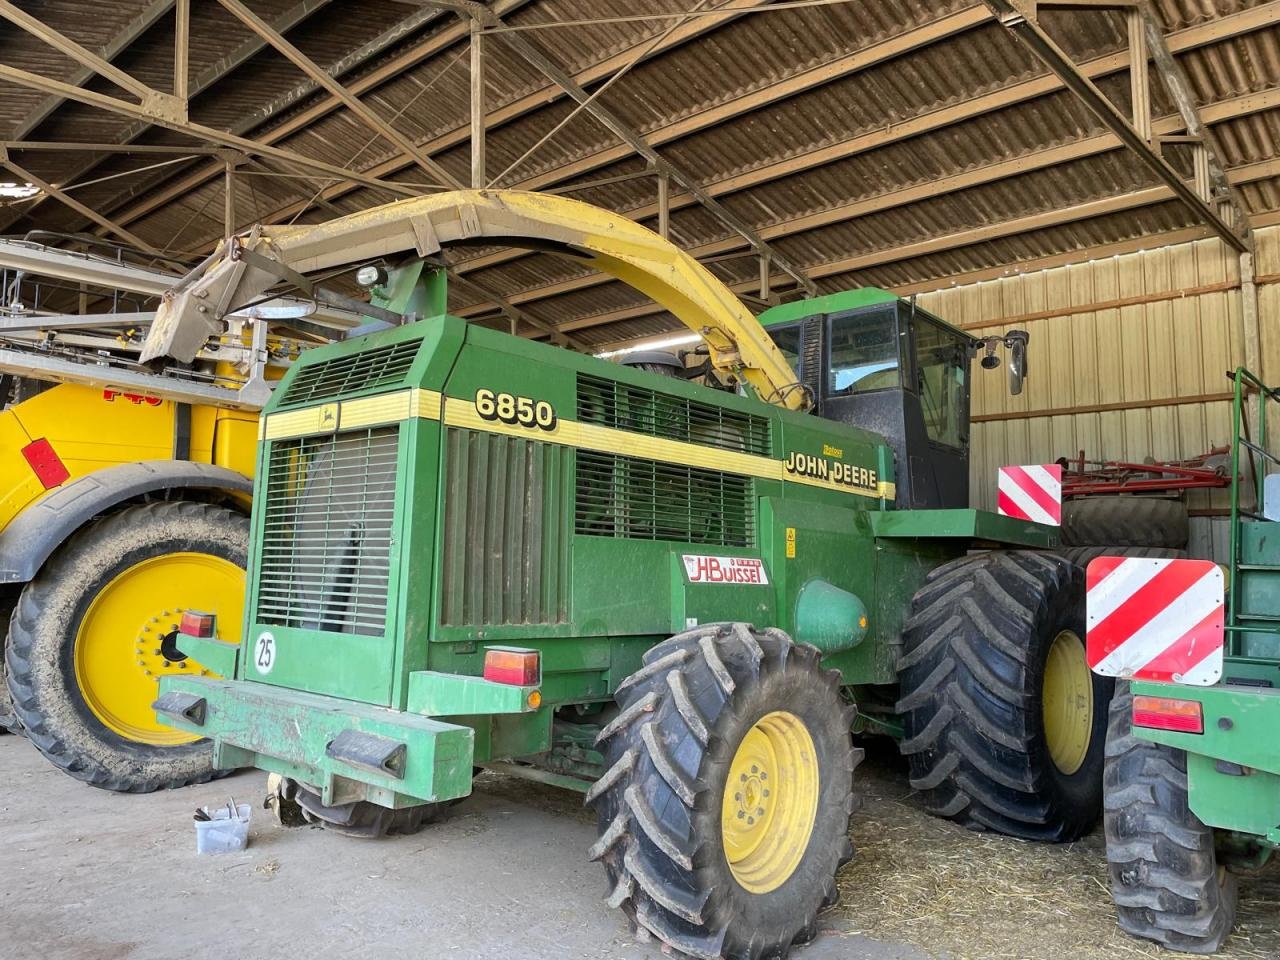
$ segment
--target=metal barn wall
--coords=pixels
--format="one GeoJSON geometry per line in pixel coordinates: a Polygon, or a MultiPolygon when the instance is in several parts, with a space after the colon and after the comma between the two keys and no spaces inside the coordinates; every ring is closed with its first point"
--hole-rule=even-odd
{"type": "MultiPolygon", "coordinates": [[[[1242,362],[1244,352],[1238,258],[1214,238],[920,294],[919,305],[979,336],[1020,328],[1031,333],[1028,383],[1020,397],[1008,395],[1004,366],[994,372],[974,370],[971,488],[974,506],[995,509],[995,469],[1004,464],[1045,463],[1084,450],[1091,459],[1181,458],[1230,442],[1230,384],[1224,372],[1242,362]]],[[[1264,377],[1277,378],[1280,366],[1280,226],[1255,233],[1264,377]]],[[[1188,506],[1203,512],[1226,505],[1221,493],[1193,492],[1188,506]]]]}

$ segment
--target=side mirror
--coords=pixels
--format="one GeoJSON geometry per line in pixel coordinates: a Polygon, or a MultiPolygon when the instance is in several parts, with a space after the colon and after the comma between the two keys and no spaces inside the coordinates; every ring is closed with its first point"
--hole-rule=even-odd
{"type": "Polygon", "coordinates": [[[992,370],[1000,366],[1001,360],[997,353],[997,348],[1002,345],[1008,350],[1008,387],[1011,395],[1019,395],[1022,391],[1027,372],[1027,347],[1030,335],[1025,331],[1015,329],[1003,336],[994,336],[974,339],[970,343],[969,349],[974,352],[982,349],[983,353],[979,363],[983,369],[992,370]]]}
{"type": "Polygon", "coordinates": [[[1017,330],[1009,332],[1004,339],[1005,344],[1009,351],[1008,374],[1009,394],[1016,396],[1021,393],[1027,373],[1027,350],[1029,335],[1026,331],[1017,330]]]}

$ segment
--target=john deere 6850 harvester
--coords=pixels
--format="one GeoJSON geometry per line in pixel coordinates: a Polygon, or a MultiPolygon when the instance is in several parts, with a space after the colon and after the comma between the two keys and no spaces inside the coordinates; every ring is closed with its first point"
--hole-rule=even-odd
{"type": "Polygon", "coordinates": [[[973,827],[1050,841],[1076,838],[1097,819],[1108,681],[1091,676],[1084,662],[1082,572],[1044,550],[1055,538],[1045,527],[967,509],[968,371],[974,340],[885,293],[836,295],[765,317],[784,354],[734,296],[690,257],[635,223],[568,199],[507,192],[465,192],[404,201],[316,226],[259,228],[229,243],[219,259],[172,291],[152,329],[146,353],[181,359],[219,330],[218,312],[310,271],[379,261],[364,273],[384,315],[398,310],[396,273],[456,241],[528,245],[578,258],[632,283],[705,337],[714,371],[737,392],[684,383],[439,316],[308,352],[291,369],[265,410],[260,437],[243,642],[220,643],[213,618],[189,612],[177,644],[227,679],[166,675],[156,707],[164,723],[213,739],[218,764],[267,768],[312,819],[354,833],[409,829],[470,790],[474,769],[486,766],[583,790],[600,817],[591,857],[605,864],[610,902],[667,945],[699,957],[775,957],[814,933],[816,912],[835,899],[835,871],[853,852],[846,833],[854,805],[855,729],[898,736],[917,787],[935,811],[973,827]]]}

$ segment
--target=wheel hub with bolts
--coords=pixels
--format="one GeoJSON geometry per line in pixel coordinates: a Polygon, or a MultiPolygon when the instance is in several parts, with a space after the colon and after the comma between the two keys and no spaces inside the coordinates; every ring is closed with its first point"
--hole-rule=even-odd
{"type": "Polygon", "coordinates": [[[818,763],[813,741],[800,718],[786,711],[775,711],[762,717],[745,733],[732,761],[722,807],[722,836],[726,857],[734,877],[744,889],[757,894],[775,890],[789,878],[802,858],[813,829],[818,795],[818,763]]]}
{"type": "Polygon", "coordinates": [[[184,552],[158,555],[126,568],[101,588],[83,614],[76,634],[74,658],[77,680],[86,705],[109,730],[131,741],[170,746],[194,741],[199,737],[158,724],[151,709],[161,676],[172,673],[210,676],[200,664],[180,654],[175,641],[183,609],[169,604],[176,595],[207,605],[204,609],[229,609],[228,601],[237,599],[243,583],[241,571],[234,563],[208,554],[184,552]],[[134,637],[131,648],[124,643],[122,635],[134,637]]]}

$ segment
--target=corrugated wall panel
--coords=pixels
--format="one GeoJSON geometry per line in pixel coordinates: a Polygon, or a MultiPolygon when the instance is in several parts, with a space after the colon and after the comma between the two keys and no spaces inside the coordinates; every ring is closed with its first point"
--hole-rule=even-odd
{"type": "MultiPolygon", "coordinates": [[[[1205,240],[920,294],[920,305],[977,335],[1000,334],[1014,328],[1031,333],[1028,380],[1021,396],[1009,396],[1003,366],[993,373],[974,368],[971,496],[975,506],[994,510],[996,468],[1009,463],[1043,463],[1084,450],[1090,459],[1173,459],[1193,456],[1230,441],[1230,384],[1224,373],[1244,360],[1239,260],[1216,240],[1205,240]]],[[[1255,274],[1258,278],[1264,378],[1280,376],[1280,226],[1256,231],[1255,274]]],[[[1201,512],[1226,506],[1222,493],[1192,492],[1188,506],[1201,512]]]]}

